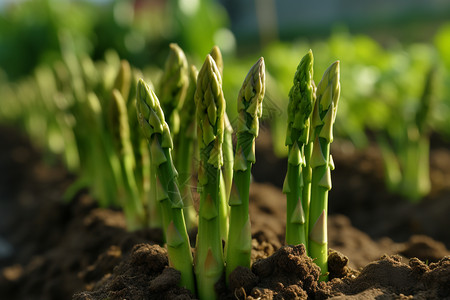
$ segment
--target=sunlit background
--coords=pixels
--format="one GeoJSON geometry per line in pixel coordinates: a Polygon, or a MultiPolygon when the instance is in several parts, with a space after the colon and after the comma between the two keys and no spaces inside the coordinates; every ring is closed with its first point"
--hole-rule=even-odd
{"type": "Polygon", "coordinates": [[[223,87],[227,101],[227,111],[231,118],[236,115],[235,100],[242,81],[251,65],[261,56],[265,57],[267,76],[264,122],[273,134],[275,154],[285,156],[284,140],[288,94],[296,68],[302,56],[311,48],[314,54],[315,70],[314,78],[317,84],[325,70],[333,61],[340,60],[342,91],[336,127],[336,136],[349,140],[355,147],[365,147],[372,141],[381,141],[376,136],[382,135],[395,140],[396,134],[413,121],[423,95],[427,78],[433,75],[433,101],[427,125],[442,140],[450,139],[450,18],[450,2],[442,0],[384,0],[365,2],[353,0],[285,1],[265,0],[169,0],[135,1],[114,0],[78,1],[60,0],[2,1],[0,7],[0,77],[1,93],[0,120],[4,122],[19,120],[20,109],[15,108],[12,99],[17,87],[46,66],[55,66],[56,62],[67,59],[69,53],[80,59],[90,57],[94,62],[101,61],[111,62],[126,59],[136,68],[140,69],[149,81],[157,82],[169,50],[168,44],[175,42],[184,50],[190,62],[200,67],[205,57],[214,45],[218,45],[224,57],[223,87]]]}

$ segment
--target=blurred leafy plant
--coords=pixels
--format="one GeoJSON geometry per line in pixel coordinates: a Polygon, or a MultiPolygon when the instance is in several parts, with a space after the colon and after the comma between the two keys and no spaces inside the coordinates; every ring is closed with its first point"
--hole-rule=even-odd
{"type": "Polygon", "coordinates": [[[10,79],[16,79],[24,75],[31,73],[38,64],[50,63],[60,58],[59,35],[60,31],[68,31],[75,38],[74,49],[78,54],[85,53],[90,53],[92,46],[94,19],[95,15],[91,4],[80,2],[75,3],[65,0],[61,1],[47,0],[36,0],[6,5],[0,15],[0,64],[10,79]]]}

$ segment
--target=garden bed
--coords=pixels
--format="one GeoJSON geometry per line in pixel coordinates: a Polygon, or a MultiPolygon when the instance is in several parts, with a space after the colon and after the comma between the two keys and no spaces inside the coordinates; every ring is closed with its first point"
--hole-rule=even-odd
{"type": "MultiPolygon", "coordinates": [[[[332,174],[333,182],[329,204],[329,247],[333,250],[329,262],[331,280],[327,283],[317,283],[319,270],[304,253],[302,246],[284,248],[285,198],[279,187],[284,177],[286,162],[274,158],[271,154],[267,131],[263,131],[257,141],[257,162],[254,169],[255,182],[251,186],[250,210],[253,237],[252,272],[245,270],[233,273],[231,281],[232,290],[227,290],[220,281],[217,286],[222,299],[279,299],[349,297],[356,299],[384,296],[390,298],[407,299],[410,295],[424,299],[443,299],[450,296],[450,240],[449,229],[450,150],[433,142],[431,154],[432,193],[419,204],[413,204],[386,191],[382,179],[383,173],[380,154],[374,146],[358,151],[346,142],[336,140],[331,149],[336,166],[332,174]]],[[[63,203],[63,193],[75,178],[56,162],[51,164],[14,129],[1,127],[0,132],[0,168],[2,172],[0,176],[0,295],[6,299],[72,299],[154,299],[188,299],[193,297],[187,290],[177,287],[178,272],[168,267],[166,251],[162,246],[162,230],[148,229],[130,233],[125,230],[125,221],[121,211],[98,208],[88,191],[80,191],[70,203],[63,203]]]]}

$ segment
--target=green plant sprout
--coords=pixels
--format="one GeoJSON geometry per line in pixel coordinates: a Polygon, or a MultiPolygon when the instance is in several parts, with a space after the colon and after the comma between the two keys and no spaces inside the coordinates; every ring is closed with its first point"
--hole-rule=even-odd
{"type": "Polygon", "coordinates": [[[388,131],[389,137],[393,142],[391,146],[387,138],[382,135],[378,135],[378,143],[382,153],[386,184],[389,189],[405,197],[413,202],[417,202],[429,193],[431,189],[429,166],[429,154],[430,150],[429,139],[429,129],[428,125],[436,91],[436,68],[432,66],[426,76],[422,94],[419,104],[412,120],[408,120],[396,131],[392,130],[388,131]]]}
{"type": "Polygon", "coordinates": [[[197,108],[196,112],[200,158],[198,174],[198,187],[200,198],[198,232],[194,267],[197,281],[198,296],[202,299],[216,299],[217,296],[213,286],[221,278],[224,268],[224,263],[221,234],[220,198],[219,187],[223,162],[222,148],[224,124],[225,101],[222,90],[222,79],[216,64],[211,55],[207,55],[206,59],[198,75],[195,99],[197,108]]]}
{"type": "Polygon", "coordinates": [[[339,69],[339,61],[335,61],[325,72],[317,87],[316,94],[316,101],[310,125],[314,127],[312,139],[314,138],[313,150],[311,156],[310,165],[312,169],[311,186],[311,195],[309,215],[308,238],[308,251],[309,255],[321,269],[321,280],[327,280],[328,276],[328,249],[327,226],[328,200],[328,193],[332,186],[331,179],[331,170],[334,169],[334,164],[330,154],[330,145],[333,140],[333,125],[335,121],[340,94],[339,69]]]}
{"type": "Polygon", "coordinates": [[[182,49],[176,43],[172,43],[169,45],[170,51],[165,63],[164,71],[160,80],[159,93],[162,107],[168,121],[169,126],[171,129],[172,137],[178,134],[180,127],[180,118],[179,114],[185,100],[187,89],[189,84],[188,69],[188,63],[185,55],[182,49]]]}
{"type": "MultiPolygon", "coordinates": [[[[220,175],[219,189],[220,201],[220,208],[219,208],[221,224],[221,239],[226,245],[229,232],[229,210],[228,201],[231,189],[233,174],[233,146],[232,139],[233,129],[230,123],[226,110],[224,113],[224,127],[222,148],[223,156],[223,162],[222,171],[220,175]]],[[[218,46],[214,46],[209,53],[215,62],[220,74],[221,78],[223,78],[224,65],[221,51],[218,46]]]]}
{"type": "Polygon", "coordinates": [[[230,211],[230,227],[227,246],[226,259],[226,278],[227,282],[232,271],[238,266],[250,268],[251,240],[251,227],[249,213],[249,191],[251,179],[251,170],[252,164],[256,162],[255,155],[255,140],[259,131],[259,119],[262,114],[262,102],[264,98],[265,90],[265,67],[263,58],[260,58],[251,68],[244,81],[238,96],[238,110],[237,141],[234,165],[234,169],[232,191],[229,199],[230,211]]]}
{"type": "Polygon", "coordinates": [[[189,69],[189,84],[184,103],[180,113],[180,127],[183,128],[183,133],[178,134],[175,138],[175,144],[177,148],[175,163],[179,176],[180,191],[183,197],[184,207],[184,212],[187,228],[192,229],[197,226],[197,212],[195,211],[193,197],[191,190],[191,179],[193,171],[193,164],[197,138],[196,118],[195,116],[196,106],[194,98],[197,83],[198,69],[192,64],[189,69]]]}
{"type": "Polygon", "coordinates": [[[134,172],[135,164],[135,160],[130,137],[130,130],[129,126],[125,100],[119,90],[114,89],[112,100],[110,103],[110,118],[109,118],[112,135],[113,146],[120,165],[120,175],[118,176],[121,180],[120,184],[123,188],[123,193],[120,198],[121,203],[124,207],[127,223],[131,228],[129,229],[136,229],[143,226],[146,222],[144,208],[142,200],[138,192],[139,191],[134,172]]]}
{"type": "Polygon", "coordinates": [[[287,200],[286,238],[286,244],[295,245],[303,243],[307,248],[309,205],[310,200],[309,196],[310,192],[310,167],[309,163],[310,159],[312,144],[310,141],[310,119],[315,103],[315,87],[313,81],[313,55],[311,49],[302,59],[298,67],[294,77],[294,84],[289,93],[288,118],[288,125],[286,137],[286,144],[289,148],[288,153],[288,165],[287,172],[283,188],[287,200]],[[305,144],[308,151],[305,152],[305,144]]]}
{"type": "Polygon", "coordinates": [[[181,281],[180,285],[185,287],[195,294],[195,283],[192,265],[193,260],[188,236],[183,213],[183,204],[177,181],[177,172],[174,166],[171,153],[173,144],[168,125],[165,121],[163,112],[158,99],[154,93],[143,80],[138,81],[137,96],[137,109],[140,124],[145,136],[148,140],[151,158],[151,162],[154,166],[157,172],[157,195],[161,208],[163,224],[163,229],[167,245],[170,265],[181,272],[181,281]]]}

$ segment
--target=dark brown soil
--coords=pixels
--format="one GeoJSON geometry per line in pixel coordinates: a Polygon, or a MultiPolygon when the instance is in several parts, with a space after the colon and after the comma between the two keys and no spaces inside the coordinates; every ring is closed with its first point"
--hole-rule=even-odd
{"type": "MultiPolygon", "coordinates": [[[[435,148],[432,152],[433,193],[421,204],[412,204],[384,190],[379,153],[376,148],[360,151],[336,140],[332,150],[336,166],[333,176],[333,189],[330,196],[329,239],[330,253],[329,262],[330,280],[327,284],[318,282],[319,269],[305,254],[302,246],[284,247],[285,199],[278,186],[281,175],[274,178],[274,166],[269,161],[282,165],[283,160],[265,159],[264,147],[259,148],[256,159],[265,167],[260,168],[251,189],[251,212],[253,240],[252,258],[254,262],[251,270],[240,269],[231,274],[229,291],[221,281],[216,287],[222,299],[413,299],[450,299],[450,248],[449,219],[450,152],[444,148],[435,148]]],[[[168,266],[166,251],[162,246],[162,232],[156,228],[129,233],[125,229],[124,218],[120,211],[97,208],[88,191],[79,192],[70,203],[62,203],[63,193],[74,179],[57,162],[50,166],[28,141],[12,129],[0,128],[0,171],[0,299],[147,299],[192,299],[193,295],[186,290],[178,287],[179,273],[168,266]]]]}

